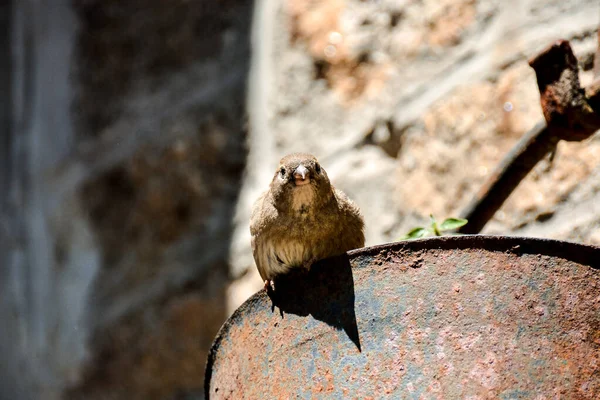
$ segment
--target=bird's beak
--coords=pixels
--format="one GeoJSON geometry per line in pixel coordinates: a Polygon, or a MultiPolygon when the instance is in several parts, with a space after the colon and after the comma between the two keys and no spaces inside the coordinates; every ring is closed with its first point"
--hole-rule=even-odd
{"type": "Polygon", "coordinates": [[[308,169],[301,164],[294,170],[293,176],[295,181],[296,186],[299,186],[304,185],[310,183],[310,180],[309,173],[308,169]]]}

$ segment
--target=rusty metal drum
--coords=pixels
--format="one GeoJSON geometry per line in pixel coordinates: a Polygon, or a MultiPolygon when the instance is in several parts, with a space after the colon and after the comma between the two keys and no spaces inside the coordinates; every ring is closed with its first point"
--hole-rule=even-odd
{"type": "Polygon", "coordinates": [[[208,359],[205,384],[206,396],[211,399],[382,399],[600,399],[600,248],[559,241],[523,238],[479,236],[456,236],[410,241],[365,248],[315,264],[310,272],[297,272],[277,280],[275,293],[259,292],[243,304],[224,325],[215,340],[208,359]]]}

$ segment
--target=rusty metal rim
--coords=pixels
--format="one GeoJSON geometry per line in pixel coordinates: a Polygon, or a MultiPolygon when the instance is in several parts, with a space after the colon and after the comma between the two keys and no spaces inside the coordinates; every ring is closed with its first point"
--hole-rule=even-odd
{"type": "MultiPolygon", "coordinates": [[[[449,236],[428,238],[408,241],[394,242],[353,250],[348,252],[351,261],[364,256],[372,256],[385,251],[404,252],[402,251],[445,250],[483,249],[490,251],[507,252],[519,255],[526,254],[536,254],[562,258],[582,264],[588,265],[595,269],[600,269],[600,247],[572,242],[548,239],[510,236],[471,235],[464,235],[460,236],[449,236]]],[[[231,327],[254,307],[269,300],[265,290],[260,290],[243,303],[222,326],[214,340],[209,352],[206,365],[204,388],[206,398],[209,398],[210,383],[212,376],[212,370],[221,341],[226,337],[231,327]]],[[[353,268],[362,268],[367,264],[359,263],[353,264],[353,268]]]]}

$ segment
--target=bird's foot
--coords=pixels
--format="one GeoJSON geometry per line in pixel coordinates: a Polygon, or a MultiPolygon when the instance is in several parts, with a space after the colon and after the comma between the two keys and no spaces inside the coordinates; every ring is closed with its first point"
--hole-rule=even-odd
{"type": "Polygon", "coordinates": [[[311,267],[317,260],[314,258],[310,258],[310,259],[304,262],[303,265],[303,269],[307,271],[307,272],[310,271],[311,267]]]}
{"type": "Polygon", "coordinates": [[[268,292],[270,288],[274,293],[275,289],[275,284],[273,280],[265,280],[264,283],[264,289],[268,292]]]}

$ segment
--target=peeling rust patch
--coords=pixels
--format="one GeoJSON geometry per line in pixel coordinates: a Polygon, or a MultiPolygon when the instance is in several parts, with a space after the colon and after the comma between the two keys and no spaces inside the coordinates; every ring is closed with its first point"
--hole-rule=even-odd
{"type": "Polygon", "coordinates": [[[287,276],[277,282],[278,297],[270,298],[265,291],[257,293],[238,309],[222,328],[213,345],[208,360],[205,388],[208,399],[300,398],[430,398],[443,399],[466,398],[562,398],[597,399],[600,393],[600,248],[551,240],[480,236],[435,238],[390,244],[356,250],[345,256],[318,262],[309,273],[287,276]]]}

